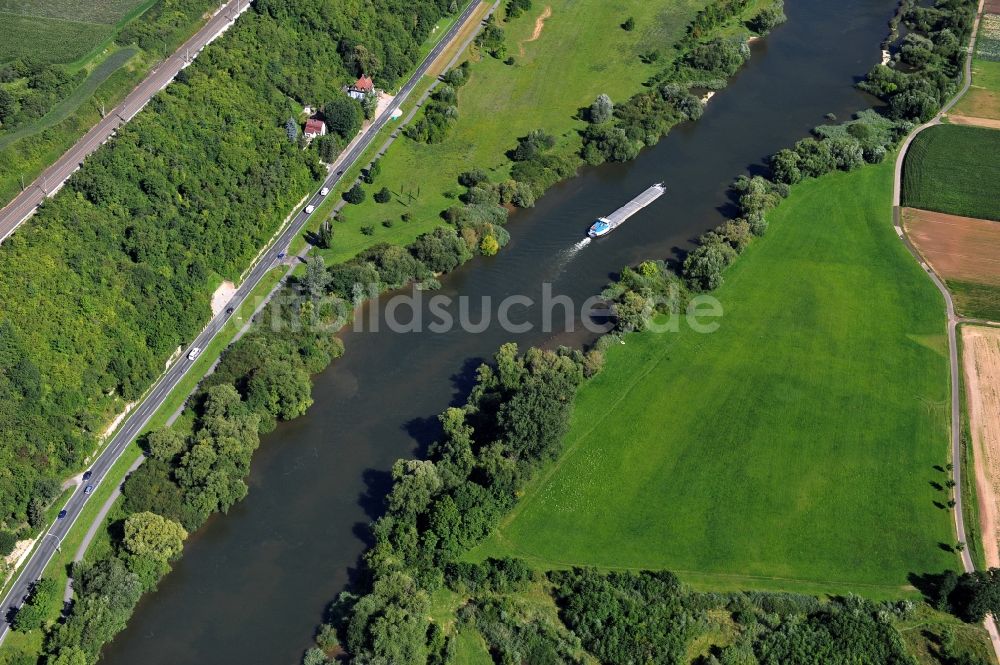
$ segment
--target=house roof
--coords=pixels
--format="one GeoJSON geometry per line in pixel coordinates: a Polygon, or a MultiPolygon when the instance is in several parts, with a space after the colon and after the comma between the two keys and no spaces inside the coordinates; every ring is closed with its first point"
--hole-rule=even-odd
{"type": "Polygon", "coordinates": [[[367,92],[374,90],[374,85],[373,81],[370,77],[362,75],[357,81],[354,85],[353,88],[358,91],[367,92]]]}
{"type": "Polygon", "coordinates": [[[317,118],[311,118],[306,121],[305,128],[305,133],[312,134],[318,134],[322,133],[325,127],[323,121],[317,118]]]}

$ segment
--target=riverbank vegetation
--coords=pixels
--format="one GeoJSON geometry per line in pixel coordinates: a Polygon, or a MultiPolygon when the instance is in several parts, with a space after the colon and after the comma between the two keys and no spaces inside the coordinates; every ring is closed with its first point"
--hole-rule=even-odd
{"type": "Polygon", "coordinates": [[[888,46],[895,52],[894,59],[904,66],[879,64],[873,68],[859,87],[881,98],[888,104],[887,113],[892,118],[924,122],[930,120],[947,100],[957,92],[961,79],[965,56],[978,6],[976,0],[935,0],[932,6],[923,6],[915,0],[903,0],[899,15],[907,30],[906,36],[888,46]]]}
{"type": "Polygon", "coordinates": [[[1000,181],[1000,131],[982,128],[953,125],[942,125],[929,128],[916,137],[905,159],[902,186],[902,202],[905,206],[981,219],[1000,220],[1000,200],[993,189],[983,184],[1000,181]]]}
{"type": "Polygon", "coordinates": [[[454,210],[462,204],[459,176],[474,167],[494,182],[529,189],[532,195],[510,203],[515,207],[529,205],[550,186],[570,176],[601,151],[612,158],[629,159],[644,145],[654,143],[676,123],[700,115],[701,103],[688,90],[708,80],[715,88],[724,85],[725,74],[703,58],[720,47],[746,57],[745,41],[751,33],[745,23],[779,3],[768,0],[719,1],[706,4],[690,2],[655,3],[630,0],[621,6],[590,0],[508,4],[501,17],[492,22],[461,67],[463,85],[460,89],[445,76],[445,83],[455,90],[454,101],[434,102],[411,125],[412,138],[396,141],[380,159],[381,173],[371,180],[371,193],[387,187],[392,196],[388,202],[365,201],[342,209],[335,220],[336,238],[330,247],[317,250],[330,264],[352,258],[376,241],[407,242],[453,218],[454,210]],[[616,116],[594,124],[589,107],[604,94],[616,116]],[[601,150],[584,150],[588,133],[601,150]],[[697,52],[686,65],[675,64],[691,51],[697,52]],[[635,27],[630,32],[620,26],[630,17],[635,27]],[[653,91],[637,94],[647,82],[653,91]]]}
{"type": "MultiPolygon", "coordinates": [[[[468,662],[493,657],[505,662],[643,662],[653,657],[669,662],[915,662],[990,662],[983,632],[899,596],[916,597],[914,572],[956,568],[947,503],[946,428],[946,362],[942,315],[937,293],[894,235],[888,220],[893,166],[883,158],[909,126],[865,112],[844,125],[817,128],[812,142],[791,152],[810,166],[795,185],[759,177],[738,179],[733,187],[743,215],[702,240],[730,258],[724,285],[671,275],[663,262],[649,261],[629,269],[603,295],[616,304],[619,333],[604,338],[588,356],[559,351],[579,365],[572,380],[527,368],[543,353],[533,350],[520,359],[509,344],[480,373],[466,405],[442,414],[444,441],[431,446],[426,460],[397,462],[385,514],[373,528],[375,544],[366,557],[370,579],[361,597],[348,592],[339,597],[304,662],[319,665],[344,648],[354,662],[468,662]],[[709,336],[686,330],[628,335],[626,345],[608,343],[631,331],[684,311],[695,291],[711,289],[726,309],[721,328],[709,336]],[[537,377],[574,396],[572,409],[522,399],[519,376],[537,377]],[[669,573],[531,572],[579,565],[616,569],[674,569],[708,593],[697,593],[669,573]],[[826,600],[794,593],[860,593],[881,602],[834,596],[826,600]],[[551,412],[543,419],[523,409],[522,402],[551,412]],[[520,417],[534,423],[525,448],[520,417]],[[883,163],[863,167],[866,152],[883,163]],[[767,242],[751,241],[767,230],[767,242]]],[[[994,603],[992,578],[955,578],[956,591],[936,604],[971,619],[994,603]]]]}
{"type": "Polygon", "coordinates": [[[198,331],[208,317],[211,291],[222,278],[236,279],[300,199],[324,172],[313,150],[303,151],[287,139],[285,121],[305,104],[341,95],[340,85],[356,76],[362,61],[386,87],[414,64],[421,42],[450,3],[428,0],[406,3],[405,12],[388,0],[370,8],[332,14],[318,24],[312,19],[330,8],[329,0],[294,3],[270,0],[257,3],[235,26],[215,42],[111,142],[92,156],[61,192],[0,247],[0,299],[4,302],[0,359],[0,439],[4,473],[0,480],[0,509],[9,526],[24,519],[40,478],[55,478],[80,465],[114,412],[143,393],[171,355],[198,331]],[[341,52],[337,44],[350,42],[352,47],[341,52]]]}

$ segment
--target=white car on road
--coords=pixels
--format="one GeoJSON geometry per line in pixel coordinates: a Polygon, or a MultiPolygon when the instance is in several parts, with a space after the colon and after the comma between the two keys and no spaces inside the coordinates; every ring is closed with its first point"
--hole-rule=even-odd
{"type": "Polygon", "coordinates": [[[193,347],[189,352],[187,356],[189,360],[195,360],[200,354],[202,350],[198,347],[193,347]]]}
{"type": "Polygon", "coordinates": [[[308,205],[305,209],[305,213],[308,215],[313,213],[315,209],[315,205],[308,205]]]}
{"type": "Polygon", "coordinates": [[[322,196],[326,196],[329,192],[330,191],[328,187],[323,187],[320,191],[320,195],[322,196]]]}

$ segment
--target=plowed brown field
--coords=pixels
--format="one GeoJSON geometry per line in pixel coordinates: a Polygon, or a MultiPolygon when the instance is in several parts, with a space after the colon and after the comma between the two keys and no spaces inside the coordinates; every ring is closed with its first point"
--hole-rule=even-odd
{"type": "Polygon", "coordinates": [[[902,218],[908,236],[938,275],[945,279],[1000,286],[1000,222],[963,217],[909,208],[904,208],[902,218]]]}

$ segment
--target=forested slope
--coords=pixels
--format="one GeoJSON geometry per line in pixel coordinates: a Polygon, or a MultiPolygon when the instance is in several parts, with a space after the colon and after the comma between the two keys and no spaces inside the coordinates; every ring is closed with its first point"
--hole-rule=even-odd
{"type": "Polygon", "coordinates": [[[110,143],[95,154],[55,198],[0,248],[0,511],[9,527],[22,520],[40,479],[57,476],[80,463],[111,416],[147,388],[176,348],[192,338],[208,318],[211,290],[221,277],[236,279],[293,206],[324,171],[313,150],[302,150],[287,138],[285,122],[305,104],[320,105],[363,70],[388,88],[415,63],[418,47],[452,0],[257,0],[249,13],[212,45],[110,143]]]}

